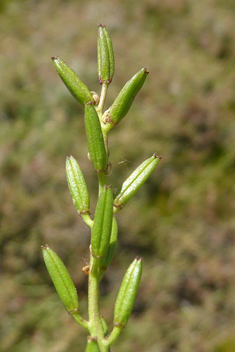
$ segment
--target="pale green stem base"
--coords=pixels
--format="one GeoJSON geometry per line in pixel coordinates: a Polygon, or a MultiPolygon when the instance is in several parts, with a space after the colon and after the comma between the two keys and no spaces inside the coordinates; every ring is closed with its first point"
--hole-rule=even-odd
{"type": "Polygon", "coordinates": [[[89,282],[88,291],[88,303],[89,321],[88,325],[91,336],[92,337],[96,338],[99,346],[100,352],[109,352],[109,346],[105,345],[103,341],[104,341],[104,333],[100,315],[99,302],[99,283],[98,274],[99,264],[100,260],[93,258],[91,253],[90,264],[89,282]]]}

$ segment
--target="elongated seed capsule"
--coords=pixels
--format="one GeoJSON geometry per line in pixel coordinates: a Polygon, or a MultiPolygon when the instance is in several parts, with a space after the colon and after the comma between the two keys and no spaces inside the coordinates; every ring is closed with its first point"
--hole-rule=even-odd
{"type": "Polygon", "coordinates": [[[97,44],[98,48],[97,52],[98,56],[98,73],[100,84],[103,84],[103,82],[110,84],[112,80],[114,73],[115,67],[114,60],[114,56],[112,43],[105,25],[99,24],[98,25],[98,39],[97,44]]]}
{"type": "Polygon", "coordinates": [[[115,125],[117,125],[125,116],[129,110],[132,104],[135,97],[143,85],[146,78],[149,72],[148,72],[146,68],[143,68],[133,76],[124,86],[112,105],[111,105],[109,113],[105,114],[104,117],[104,123],[111,123],[115,125]]]}
{"type": "Polygon", "coordinates": [[[104,256],[101,260],[100,266],[101,268],[101,270],[106,271],[110,264],[111,264],[114,254],[116,246],[117,240],[118,231],[118,227],[117,222],[115,217],[113,217],[112,226],[111,232],[110,241],[108,248],[104,256]]]}
{"type": "Polygon", "coordinates": [[[77,101],[79,101],[84,107],[84,104],[94,100],[93,97],[88,88],[80,79],[72,69],[64,62],[58,57],[52,57],[55,67],[60,77],[70,92],[74,97],[77,101]]]}
{"type": "Polygon", "coordinates": [[[85,352],[100,352],[100,350],[98,346],[97,339],[90,336],[88,336],[87,340],[87,344],[85,352]]]}
{"type": "Polygon", "coordinates": [[[106,323],[102,315],[101,317],[100,317],[104,333],[104,336],[107,336],[109,333],[109,331],[106,323]]]}
{"type": "Polygon", "coordinates": [[[104,186],[103,190],[98,200],[95,212],[94,221],[92,230],[91,243],[91,247],[92,255],[96,258],[102,258],[107,250],[110,242],[111,231],[112,227],[113,211],[113,197],[112,188],[108,186],[104,186]]]}
{"type": "Polygon", "coordinates": [[[76,160],[71,156],[66,158],[66,170],[67,180],[72,198],[74,204],[77,209],[78,212],[83,214],[85,213],[89,213],[90,205],[90,199],[88,191],[84,177],[82,172],[76,160]]]}
{"type": "Polygon", "coordinates": [[[44,260],[48,271],[53,282],[57,292],[66,309],[70,312],[78,309],[79,305],[78,300],[77,291],[73,282],[65,266],[61,260],[55,252],[47,245],[41,247],[42,249],[44,260]]]}
{"type": "Polygon", "coordinates": [[[114,205],[117,209],[114,211],[115,213],[123,207],[139,189],[144,183],[153,171],[161,159],[161,157],[160,157],[155,154],[153,154],[153,156],[144,161],[129,177],[122,185],[115,194],[114,205]]]}
{"type": "Polygon", "coordinates": [[[100,124],[99,118],[95,109],[92,103],[87,103],[89,104],[85,104],[85,124],[86,132],[88,143],[89,154],[94,167],[97,172],[105,171],[107,168],[108,158],[105,147],[104,140],[100,124]]]}
{"type": "Polygon", "coordinates": [[[105,37],[106,35],[106,40],[108,48],[109,56],[110,73],[109,82],[107,83],[111,83],[115,70],[115,65],[114,54],[112,42],[110,38],[109,34],[106,28],[104,30],[105,37]]]}
{"type": "Polygon", "coordinates": [[[138,287],[141,276],[142,270],[142,259],[137,257],[132,263],[129,267],[123,279],[116,301],[114,311],[114,325],[124,328],[129,318],[132,311],[137,292],[138,287]]]}

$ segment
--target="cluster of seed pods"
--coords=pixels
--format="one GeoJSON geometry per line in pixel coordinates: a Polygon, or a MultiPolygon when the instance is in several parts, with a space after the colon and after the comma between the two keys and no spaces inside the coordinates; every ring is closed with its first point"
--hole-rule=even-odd
{"type": "MultiPolygon", "coordinates": [[[[88,145],[89,157],[98,176],[99,184],[99,195],[93,220],[90,216],[90,197],[84,176],[78,163],[73,156],[67,157],[66,162],[66,174],[69,188],[73,202],[78,212],[91,229],[90,260],[90,266],[86,273],[89,277],[88,296],[90,287],[98,285],[113,258],[118,237],[118,228],[115,214],[124,207],[144,183],[156,167],[161,158],[155,154],[140,164],[114,194],[111,186],[107,184],[110,163],[107,139],[108,132],[122,120],[130,109],[135,97],[143,85],[149,72],[144,68],[140,69],[124,86],[111,106],[103,113],[104,102],[108,86],[112,81],[115,69],[113,47],[108,31],[104,25],[98,24],[98,78],[102,88],[100,98],[86,86],[72,69],[58,57],[52,57],[56,69],[60,77],[73,96],[84,108],[84,121],[88,145]]],[[[65,266],[59,257],[48,245],[42,247],[45,263],[55,287],[65,307],[78,323],[89,330],[90,335],[88,338],[86,352],[108,352],[112,344],[126,325],[133,307],[142,271],[143,259],[136,257],[127,270],[120,287],[117,297],[114,310],[114,327],[110,334],[103,317],[93,317],[93,310],[89,309],[89,321],[84,320],[80,315],[78,297],[75,286],[65,266]]],[[[89,296],[89,304],[93,305],[93,297],[89,296]]],[[[94,311],[99,308],[94,307],[94,311]]]]}

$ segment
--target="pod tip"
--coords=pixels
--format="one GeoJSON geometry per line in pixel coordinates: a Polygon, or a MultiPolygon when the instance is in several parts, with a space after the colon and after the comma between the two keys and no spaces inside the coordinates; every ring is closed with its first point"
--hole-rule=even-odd
{"type": "Polygon", "coordinates": [[[98,22],[98,27],[106,28],[106,26],[99,23],[98,22]]]}
{"type": "Polygon", "coordinates": [[[145,73],[149,74],[149,72],[146,67],[144,67],[145,71],[145,73]]]}
{"type": "Polygon", "coordinates": [[[142,258],[138,256],[134,259],[136,259],[136,261],[142,261],[143,263],[143,258],[142,258]]]}
{"type": "Polygon", "coordinates": [[[162,156],[159,156],[155,153],[152,155],[157,159],[161,160],[162,158],[162,156]]]}
{"type": "Polygon", "coordinates": [[[41,245],[41,249],[49,249],[49,247],[47,243],[45,246],[41,245]]]}

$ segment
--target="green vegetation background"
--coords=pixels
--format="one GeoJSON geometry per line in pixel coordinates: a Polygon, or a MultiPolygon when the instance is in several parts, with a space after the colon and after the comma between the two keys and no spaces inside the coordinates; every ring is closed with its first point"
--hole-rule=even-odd
{"type": "Polygon", "coordinates": [[[97,188],[96,177],[88,160],[82,109],[68,92],[57,75],[50,57],[58,55],[72,67],[87,84],[91,90],[100,91],[96,70],[96,49],[97,23],[106,24],[113,42],[116,60],[116,73],[108,95],[107,108],[111,103],[125,82],[144,65],[151,72],[127,116],[117,128],[110,133],[110,148],[113,167],[110,182],[117,188],[138,164],[155,152],[164,157],[156,170],[141,190],[118,216],[120,235],[115,259],[101,287],[101,310],[111,328],[113,307],[119,285],[127,267],[136,255],[144,257],[144,271],[134,311],[127,327],[112,351],[139,352],[230,352],[235,351],[235,180],[235,0],[177,0],[55,1],[26,1],[2,0],[0,18],[0,182],[1,255],[0,304],[1,315],[0,330],[0,352],[46,352],[84,351],[86,334],[67,313],[59,300],[43,263],[40,246],[47,243],[60,255],[71,273],[79,293],[81,312],[86,316],[87,278],[81,270],[88,258],[89,230],[78,216],[71,200],[65,177],[64,164],[66,155],[72,154],[79,162],[84,172],[92,197],[92,206],[94,210],[97,188]]]}

